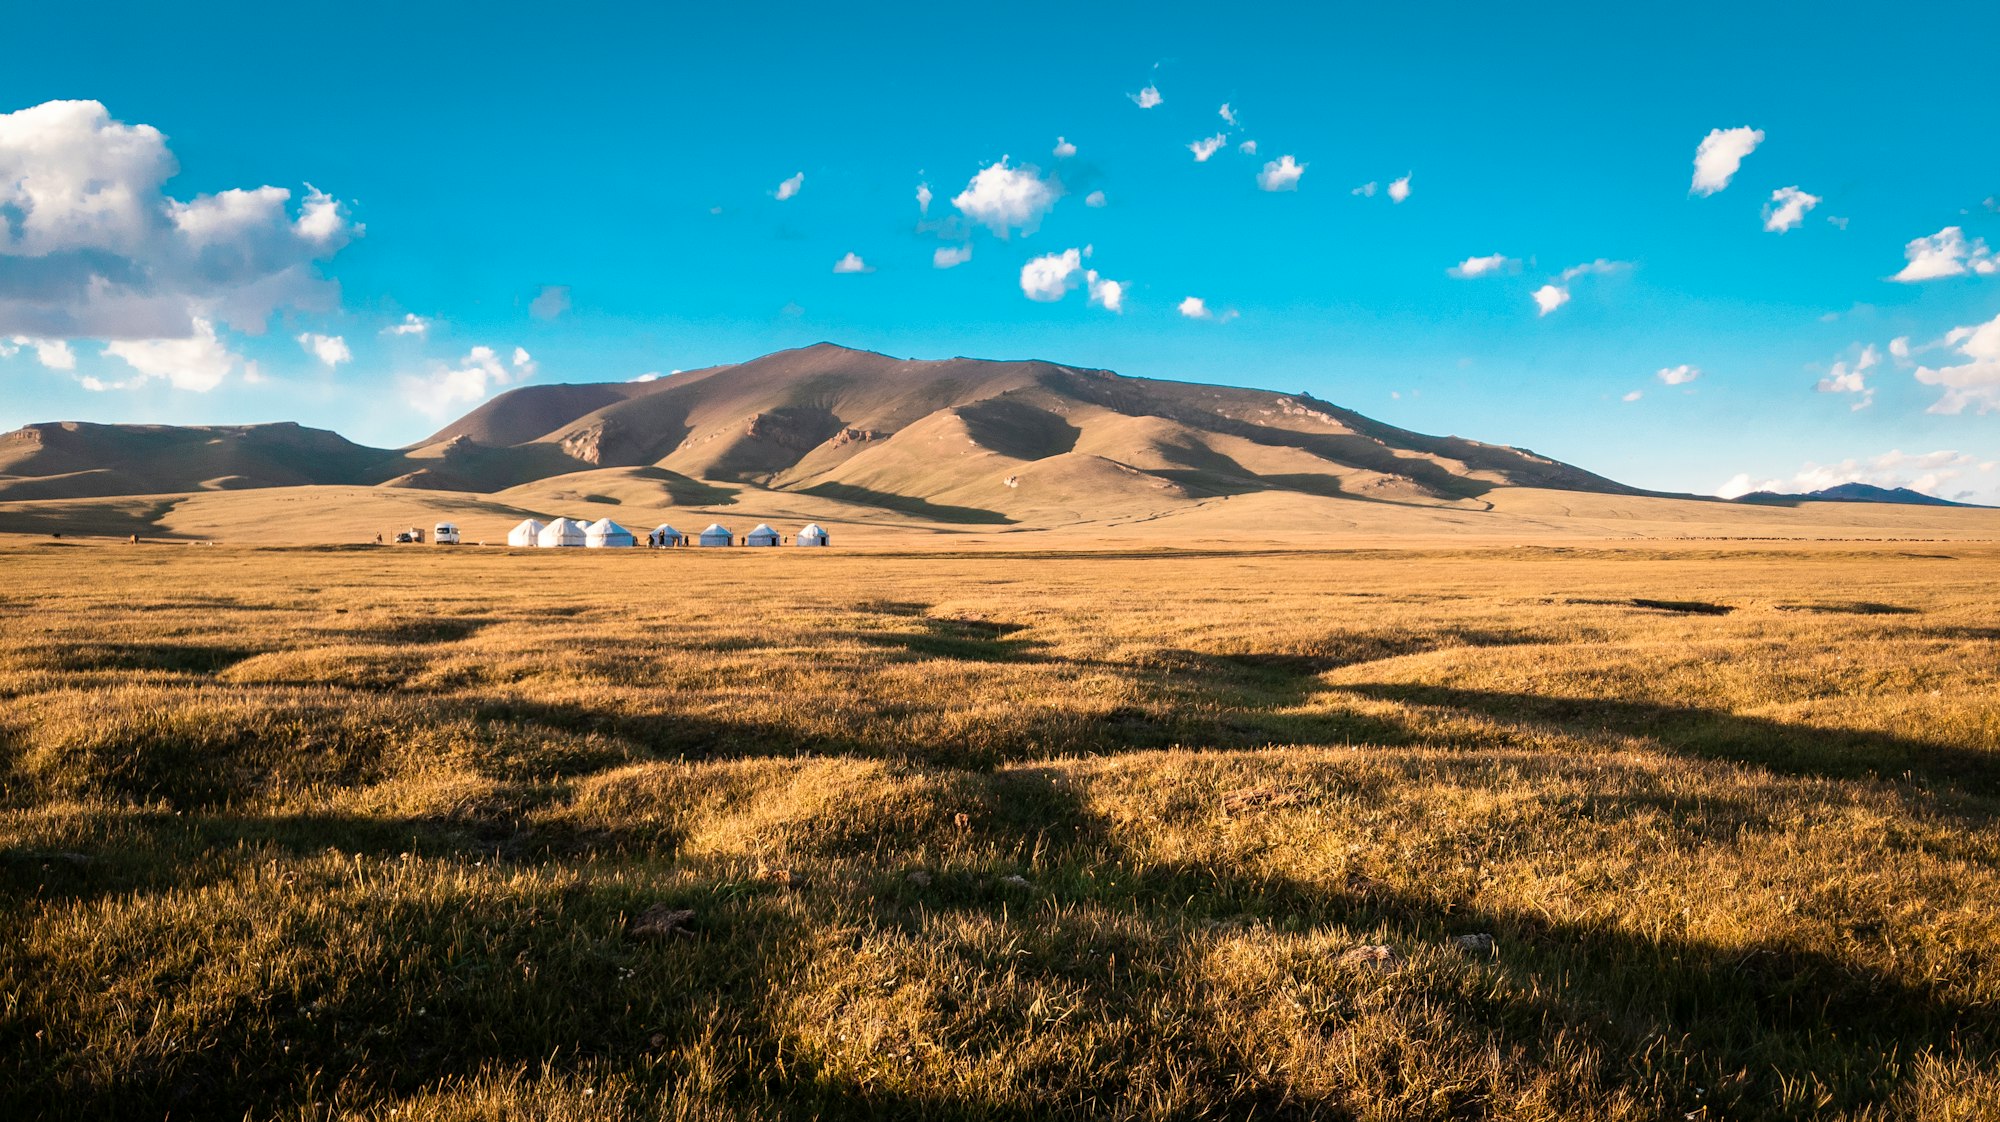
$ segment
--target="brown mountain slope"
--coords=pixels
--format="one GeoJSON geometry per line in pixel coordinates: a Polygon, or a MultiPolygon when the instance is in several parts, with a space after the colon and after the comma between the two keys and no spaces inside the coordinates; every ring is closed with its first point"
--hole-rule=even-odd
{"type": "Polygon", "coordinates": [[[585,495],[613,468],[640,471],[620,478],[668,497],[716,494],[714,486],[790,492],[946,522],[1040,525],[1111,518],[1160,517],[1215,499],[1262,492],[1477,510],[1491,489],[1514,486],[1631,495],[1621,484],[1519,449],[1407,432],[1303,395],[1142,379],[1040,361],[912,360],[823,344],[641,383],[554,385],[516,389],[491,400],[421,443],[399,451],[375,450],[296,425],[223,428],[41,425],[0,438],[0,500],[310,484],[360,484],[459,492],[585,495]]]}

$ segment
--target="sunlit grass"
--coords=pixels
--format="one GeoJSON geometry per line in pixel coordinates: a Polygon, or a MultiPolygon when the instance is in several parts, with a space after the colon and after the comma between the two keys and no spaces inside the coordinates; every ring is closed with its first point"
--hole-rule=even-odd
{"type": "Polygon", "coordinates": [[[741,1117],[1980,1118],[1999,1100],[2000,551],[1489,552],[1228,556],[584,556],[20,546],[0,553],[0,1112],[12,1117],[741,1117]],[[635,940],[627,924],[654,904],[695,912],[687,935],[635,940]],[[1377,944],[1395,950],[1386,970],[1342,955],[1377,944]],[[1493,953],[1468,953],[1451,939],[1491,933],[1493,953]]]}

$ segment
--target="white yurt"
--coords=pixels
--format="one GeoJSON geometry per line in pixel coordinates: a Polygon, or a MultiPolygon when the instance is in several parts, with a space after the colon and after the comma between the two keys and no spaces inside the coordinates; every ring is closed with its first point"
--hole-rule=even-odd
{"type": "Polygon", "coordinates": [[[713,523],[702,531],[698,539],[700,547],[728,547],[734,544],[733,534],[730,530],[718,523],[713,523]]]}
{"type": "Polygon", "coordinates": [[[827,547],[830,543],[829,536],[824,528],[815,523],[806,525],[797,535],[795,539],[795,545],[803,547],[827,547]]]}
{"type": "Polygon", "coordinates": [[[531,518],[525,520],[508,532],[507,542],[510,547],[537,547],[539,536],[545,528],[544,524],[531,518]]]}
{"type": "Polygon", "coordinates": [[[631,548],[637,545],[634,535],[623,527],[607,518],[603,518],[586,527],[584,546],[591,548],[631,548]]]}
{"type": "Polygon", "coordinates": [[[586,527],[582,524],[565,517],[559,517],[545,526],[537,538],[537,545],[542,548],[565,547],[584,547],[586,537],[586,527]]]}
{"type": "Polygon", "coordinates": [[[674,547],[682,545],[686,537],[669,524],[663,524],[654,530],[654,535],[659,545],[663,547],[674,547]]]}
{"type": "Polygon", "coordinates": [[[767,524],[759,524],[746,537],[745,546],[776,546],[780,544],[780,534],[767,524]]]}

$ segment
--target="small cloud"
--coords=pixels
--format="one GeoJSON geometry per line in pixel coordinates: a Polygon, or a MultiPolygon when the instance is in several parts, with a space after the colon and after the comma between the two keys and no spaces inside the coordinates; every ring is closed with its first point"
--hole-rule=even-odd
{"type": "Polygon", "coordinates": [[[0,342],[0,357],[9,357],[22,347],[31,348],[40,364],[51,370],[70,371],[76,368],[76,357],[67,340],[15,336],[10,339],[11,346],[0,342]]]}
{"type": "Polygon", "coordinates": [[[1875,390],[1866,383],[1869,373],[1880,364],[1881,354],[1874,345],[1866,345],[1851,363],[1843,359],[1832,363],[1826,376],[1818,380],[1814,387],[1815,392],[1834,394],[1856,394],[1860,396],[1851,409],[1858,411],[1872,405],[1875,390]]]}
{"type": "Polygon", "coordinates": [[[1060,135],[1053,150],[1053,155],[1059,159],[1065,159],[1074,156],[1077,151],[1077,147],[1060,135]]]}
{"type": "Polygon", "coordinates": [[[314,355],[318,360],[330,369],[344,362],[351,362],[352,358],[351,352],[341,336],[330,336],[308,332],[297,336],[297,341],[307,353],[314,355]]]}
{"type": "Polygon", "coordinates": [[[965,190],[951,200],[953,205],[969,218],[984,225],[1004,239],[1011,229],[1031,234],[1061,195],[1061,188],[1050,180],[1044,180],[1033,166],[1010,167],[1004,154],[1000,161],[984,168],[974,176],[965,190]]]}
{"type": "Polygon", "coordinates": [[[1373,197],[1378,191],[1378,182],[1371,181],[1351,189],[1350,194],[1359,197],[1373,197]]]}
{"type": "Polygon", "coordinates": [[[934,268],[939,269],[952,268],[971,260],[973,247],[968,243],[961,247],[945,246],[934,250],[933,260],[934,268]]]}
{"type": "Polygon", "coordinates": [[[1237,118],[1229,103],[1223,103],[1219,110],[1219,116],[1228,124],[1232,126],[1237,125],[1237,118]]]}
{"type": "Polygon", "coordinates": [[[1568,288],[1552,284],[1546,284],[1531,294],[1534,301],[1538,307],[1538,315],[1546,316],[1570,300],[1570,294],[1568,288]]]}
{"type": "Polygon", "coordinates": [[[1826,220],[1831,225],[1840,230],[1845,231],[1848,227],[1850,222],[1850,218],[1845,216],[1835,216],[1829,215],[1826,220]]]}
{"type": "Polygon", "coordinates": [[[1189,150],[1193,153],[1196,162],[1205,162],[1217,152],[1226,142],[1226,135],[1218,133],[1213,136],[1198,140],[1188,145],[1189,150]]]}
{"type": "Polygon", "coordinates": [[[212,322],[198,318],[192,321],[193,333],[184,338],[113,341],[107,345],[102,354],[121,359],[142,376],[119,385],[135,385],[150,378],[165,378],[174,388],[194,392],[208,392],[220,385],[239,360],[218,337],[212,322]]]}
{"type": "Polygon", "coordinates": [[[1599,259],[1565,269],[1554,282],[1546,284],[1531,294],[1538,307],[1538,315],[1546,316],[1570,300],[1570,282],[1585,276],[1614,273],[1630,267],[1628,263],[1603,259],[1599,259]]]}
{"type": "Polygon", "coordinates": [[[916,200],[919,204],[920,214],[927,214],[929,206],[934,196],[927,183],[920,183],[915,194],[916,200]]]}
{"type": "Polygon", "coordinates": [[[1485,256],[1470,257],[1447,270],[1449,275],[1461,279],[1472,279],[1504,271],[1517,271],[1521,262],[1498,253],[1485,256]]]}
{"type": "Polygon", "coordinates": [[[795,301],[789,301],[779,309],[781,316],[789,318],[797,318],[803,316],[806,310],[795,301]]]}
{"type": "Polygon", "coordinates": [[[1164,99],[1155,85],[1149,85],[1137,93],[1127,96],[1142,109],[1151,109],[1163,103],[1164,99]]]}
{"type": "Polygon", "coordinates": [[[1179,303],[1178,310],[1181,315],[1188,318],[1199,320],[1213,318],[1202,297],[1188,296],[1179,303]]]}
{"type": "Polygon", "coordinates": [[[832,271],[837,274],[851,274],[873,272],[872,267],[868,266],[860,256],[853,252],[848,252],[833,265],[832,271]]]}
{"type": "Polygon", "coordinates": [[[2000,270],[2000,264],[1981,238],[1967,239],[1961,227],[1948,225],[1933,236],[1914,239],[1906,245],[1906,267],[1888,279],[1903,283],[1912,283],[1968,274],[1990,275],[2000,270]]]}
{"type": "Polygon", "coordinates": [[[1947,333],[1939,346],[1955,349],[1966,361],[1937,367],[1918,366],[1912,376],[1921,384],[1943,387],[1944,393],[1926,411],[1935,414],[1957,415],[1970,406],[1979,414],[2000,411],[2000,315],[1984,324],[1958,327],[1947,333]]]}
{"type": "Polygon", "coordinates": [[[409,313],[399,322],[383,329],[381,333],[385,335],[425,337],[430,325],[429,321],[413,313],[409,313]]]}
{"type": "Polygon", "coordinates": [[[780,201],[788,200],[796,196],[802,188],[805,176],[803,172],[799,172],[781,182],[774,191],[775,198],[780,201]]]}
{"type": "Polygon", "coordinates": [[[1292,155],[1287,154],[1274,161],[1267,162],[1257,178],[1259,188],[1267,192],[1290,191],[1296,190],[1299,181],[1307,165],[1297,163],[1292,155]]]}
{"type": "Polygon", "coordinates": [[[1690,189],[1692,194],[1711,195],[1725,189],[1740,167],[1741,163],[1766,137],[1762,131],[1747,126],[1728,129],[1714,129],[1701,141],[1694,159],[1694,172],[1690,189]]]}
{"type": "Polygon", "coordinates": [[[649,371],[636,376],[628,381],[635,383],[649,383],[657,380],[663,375],[658,371],[649,371]]]}
{"type": "Polygon", "coordinates": [[[433,417],[446,415],[483,399],[495,390],[519,383],[534,375],[537,367],[527,352],[517,346],[513,351],[511,368],[492,347],[475,346],[456,364],[436,363],[429,375],[405,376],[401,381],[406,402],[419,411],[433,417]]]}
{"type": "Polygon", "coordinates": [[[1889,353],[1899,366],[1907,366],[1911,364],[1912,356],[1912,351],[1909,337],[1905,336],[1893,338],[1888,345],[1889,353]]]}
{"type": "Polygon", "coordinates": [[[529,310],[533,317],[544,320],[554,320],[569,311],[572,305],[569,285],[551,285],[542,287],[539,293],[530,303],[529,310]]]}
{"type": "Polygon", "coordinates": [[[1643,391],[1635,389],[1626,393],[1622,396],[1621,401],[1629,403],[1640,400],[1643,396],[1643,391]]]}
{"type": "Polygon", "coordinates": [[[1094,190],[1085,197],[1084,201],[1085,207],[1096,208],[1101,208],[1107,205],[1107,199],[1105,193],[1101,190],[1094,190]]]}
{"type": "Polygon", "coordinates": [[[1685,385],[1698,379],[1703,374],[1699,368],[1686,364],[1661,369],[1655,374],[1662,383],[1671,386],[1685,385]]]}
{"type": "Polygon", "coordinates": [[[1392,202],[1399,204],[1404,201],[1410,196],[1411,190],[1410,186],[1411,176],[1407,174],[1392,182],[1387,189],[1387,193],[1392,202]]]}
{"type": "Polygon", "coordinates": [[[1039,302],[1053,302],[1061,300],[1066,293],[1076,286],[1082,273],[1081,251],[1072,247],[1059,254],[1049,254],[1033,258],[1023,265],[1020,276],[1021,289],[1029,299],[1039,302]]]}
{"type": "Polygon", "coordinates": [[[1101,277],[1097,271],[1091,270],[1086,273],[1089,302],[1114,313],[1122,313],[1122,302],[1125,290],[1125,283],[1101,277]]]}
{"type": "Polygon", "coordinates": [[[1248,139],[1238,145],[1239,151],[1246,155],[1256,155],[1258,151],[1258,142],[1254,139],[1248,139]]]}
{"type": "Polygon", "coordinates": [[[1806,213],[1819,204],[1823,199],[1803,191],[1795,185],[1774,190],[1770,200],[1763,209],[1764,229],[1769,232],[1784,233],[1800,225],[1806,213]]]}

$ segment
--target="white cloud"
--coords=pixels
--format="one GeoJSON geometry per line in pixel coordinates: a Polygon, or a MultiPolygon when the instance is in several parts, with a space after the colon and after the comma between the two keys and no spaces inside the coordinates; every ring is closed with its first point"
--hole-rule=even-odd
{"type": "Polygon", "coordinates": [[[964,191],[952,199],[953,205],[968,217],[984,225],[1003,238],[1013,229],[1031,234],[1061,195],[1060,187],[1042,178],[1033,166],[1010,167],[1005,155],[999,162],[984,168],[972,179],[964,191]]]}
{"type": "Polygon", "coordinates": [[[920,182],[915,194],[915,198],[919,204],[920,214],[927,214],[929,206],[934,196],[932,191],[926,182],[920,182]]]}
{"type": "Polygon", "coordinates": [[[544,285],[529,305],[530,314],[536,318],[546,320],[554,320],[570,310],[572,306],[570,287],[565,285],[544,285]]]}
{"type": "Polygon", "coordinates": [[[858,254],[849,251],[833,265],[833,272],[839,274],[849,274],[864,273],[873,271],[858,254]]]}
{"type": "Polygon", "coordinates": [[[780,201],[789,200],[798,194],[802,188],[805,178],[803,172],[799,172],[779,183],[774,192],[775,198],[780,201]]]}
{"type": "Polygon", "coordinates": [[[119,386],[130,385],[152,378],[165,378],[174,388],[196,392],[208,392],[220,385],[239,360],[218,337],[212,322],[197,318],[192,324],[193,332],[189,337],[112,341],[103,350],[104,355],[121,359],[142,376],[119,386]]]}
{"type": "Polygon", "coordinates": [[[658,371],[648,371],[628,380],[633,383],[649,383],[657,380],[663,375],[658,371]]]}
{"type": "Polygon", "coordinates": [[[1695,194],[1711,195],[1726,188],[1740,167],[1742,160],[1752,153],[1766,136],[1762,131],[1747,126],[1728,129],[1714,129],[1701,141],[1694,159],[1694,171],[1690,191],[1695,194]]]}
{"type": "Polygon", "coordinates": [[[164,194],[164,185],[180,170],[161,133],[150,126],[119,123],[96,101],[54,101],[0,116],[0,239],[0,334],[52,338],[135,340],[194,337],[194,319],[219,320],[258,333],[279,307],[315,311],[332,307],[337,291],[317,274],[316,263],[332,256],[360,233],[335,199],[309,186],[296,213],[291,212],[292,191],[275,186],[228,190],[183,201],[164,194]]]}
{"type": "Polygon", "coordinates": [[[67,371],[76,369],[76,358],[67,341],[59,339],[39,339],[23,336],[15,336],[8,340],[0,340],[0,357],[11,357],[21,347],[28,347],[34,350],[37,361],[49,369],[67,371]]]}
{"type": "Polygon", "coordinates": [[[408,313],[401,322],[385,328],[381,333],[385,335],[407,336],[411,335],[425,337],[430,325],[429,321],[413,313],[408,313]]]}
{"type": "Polygon", "coordinates": [[[1155,85],[1149,85],[1137,93],[1128,95],[1140,108],[1145,109],[1153,108],[1163,103],[1164,99],[1155,85]]]}
{"type": "Polygon", "coordinates": [[[1910,283],[1963,275],[1969,272],[1980,275],[1990,275],[2000,270],[2000,264],[1982,238],[1967,239],[1961,227],[1948,225],[1933,236],[1914,239],[1906,245],[1906,267],[1888,279],[1899,282],[1910,283]]]}
{"type": "Polygon", "coordinates": [[[1122,305],[1125,289],[1125,283],[1101,277],[1097,271],[1091,270],[1086,273],[1089,302],[1114,313],[1122,313],[1122,305]]]}
{"type": "Polygon", "coordinates": [[[1074,156],[1077,151],[1076,145],[1067,141],[1065,137],[1059,136],[1053,151],[1053,155],[1060,160],[1074,156]]]}
{"type": "Polygon", "coordinates": [[[1210,137],[1198,140],[1188,145],[1189,150],[1193,153],[1196,162],[1205,162],[1217,152],[1226,142],[1227,138],[1225,134],[1218,133],[1210,137]]]}
{"type": "Polygon", "coordinates": [[[1889,353],[1899,366],[1907,366],[1911,364],[1912,352],[1909,336],[1900,336],[1891,340],[1888,346],[1889,353]]]}
{"type": "Polygon", "coordinates": [[[1560,273],[1556,281],[1546,284],[1531,294],[1538,307],[1538,314],[1544,317],[1571,300],[1570,282],[1584,276],[1614,273],[1629,268],[1630,263],[1600,259],[1567,268],[1560,273]]]}
{"type": "Polygon", "coordinates": [[[1803,220],[1806,213],[1821,202],[1821,198],[1805,192],[1795,185],[1774,190],[1770,200],[1763,209],[1764,229],[1770,232],[1783,233],[1798,226],[1803,220]]]}
{"type": "Polygon", "coordinates": [[[1699,368],[1686,364],[1661,369],[1655,374],[1663,384],[1671,386],[1683,385],[1693,382],[1701,376],[1702,372],[1699,368]]]}
{"type": "Polygon", "coordinates": [[[1254,139],[1248,139],[1241,143],[1238,148],[1241,153],[1248,155],[1255,155],[1258,151],[1258,142],[1254,139]]]}
{"type": "Polygon", "coordinates": [[[503,362],[495,350],[486,346],[475,346],[456,364],[436,363],[429,374],[422,376],[405,376],[401,381],[406,401],[416,410],[433,417],[440,417],[460,410],[487,397],[492,392],[526,380],[536,373],[536,364],[524,349],[515,347],[511,364],[503,362]]]}
{"type": "Polygon", "coordinates": [[[1643,391],[1635,389],[1626,393],[1621,397],[1621,401],[1629,403],[1640,400],[1643,396],[1643,391]]]}
{"type": "Polygon", "coordinates": [[[1407,174],[1392,182],[1387,189],[1387,195],[1393,202],[1399,204],[1410,196],[1411,190],[1410,186],[1411,176],[1407,174]]]}
{"type": "Polygon", "coordinates": [[[1107,205],[1107,199],[1103,190],[1095,190],[1088,194],[1084,200],[1085,206],[1093,208],[1101,208],[1107,205]]]}
{"type": "Polygon", "coordinates": [[[1944,392],[1926,411],[1938,414],[1960,414],[1970,405],[1979,414],[2000,411],[2000,315],[1984,324],[1958,327],[1945,334],[1943,346],[1956,350],[1967,361],[1938,367],[1918,366],[1912,375],[1919,383],[1943,387],[1944,392]]]}
{"type": "Polygon", "coordinates": [[[352,354],[343,337],[306,332],[297,336],[297,340],[306,352],[313,355],[322,363],[331,369],[343,362],[351,362],[352,354]]]}
{"type": "Polygon", "coordinates": [[[1747,473],[1738,473],[1714,492],[1722,498],[1734,498],[1753,492],[1808,493],[1848,483],[1861,483],[1884,488],[1906,488],[1942,498],[1977,501],[1982,489],[1989,494],[1995,484],[1995,464],[1952,449],[1916,454],[1894,450],[1871,458],[1853,458],[1826,465],[1808,461],[1791,479],[1756,479],[1747,473]]]}
{"type": "Polygon", "coordinates": [[[1237,118],[1229,103],[1223,103],[1220,107],[1219,112],[1219,116],[1227,123],[1232,126],[1237,125],[1237,118]]]}
{"type": "Polygon", "coordinates": [[[1871,344],[1863,347],[1852,363],[1842,359],[1832,363],[1826,376],[1817,381],[1814,387],[1815,392],[1840,394],[1849,393],[1859,395],[1851,410],[1858,411],[1872,405],[1875,392],[1867,383],[1868,373],[1880,364],[1881,352],[1871,344]]]}
{"type": "Polygon", "coordinates": [[[1179,303],[1178,310],[1182,316],[1194,319],[1206,319],[1211,318],[1211,313],[1202,298],[1194,296],[1188,296],[1179,303]]]}
{"type": "Polygon", "coordinates": [[[1287,154],[1274,161],[1267,162],[1258,176],[1257,182],[1260,189],[1269,192],[1296,190],[1299,181],[1307,165],[1297,163],[1292,155],[1287,154]]]}
{"type": "Polygon", "coordinates": [[[1371,181],[1351,189],[1350,195],[1362,197],[1372,197],[1377,193],[1379,186],[1377,182],[1371,181]]]}
{"type": "Polygon", "coordinates": [[[961,247],[945,246],[934,250],[933,260],[934,268],[941,269],[953,268],[970,260],[972,256],[972,245],[968,243],[961,247]]]}
{"type": "Polygon", "coordinates": [[[1510,271],[1519,267],[1519,261],[1497,253],[1485,256],[1470,257],[1447,270],[1449,275],[1462,279],[1473,279],[1505,270],[1510,271]]]}
{"type": "Polygon", "coordinates": [[[1029,299],[1041,302],[1053,302],[1061,300],[1066,293],[1076,286],[1082,274],[1081,251],[1072,247],[1059,254],[1049,254],[1031,259],[1021,268],[1020,281],[1023,292],[1029,299]]]}

